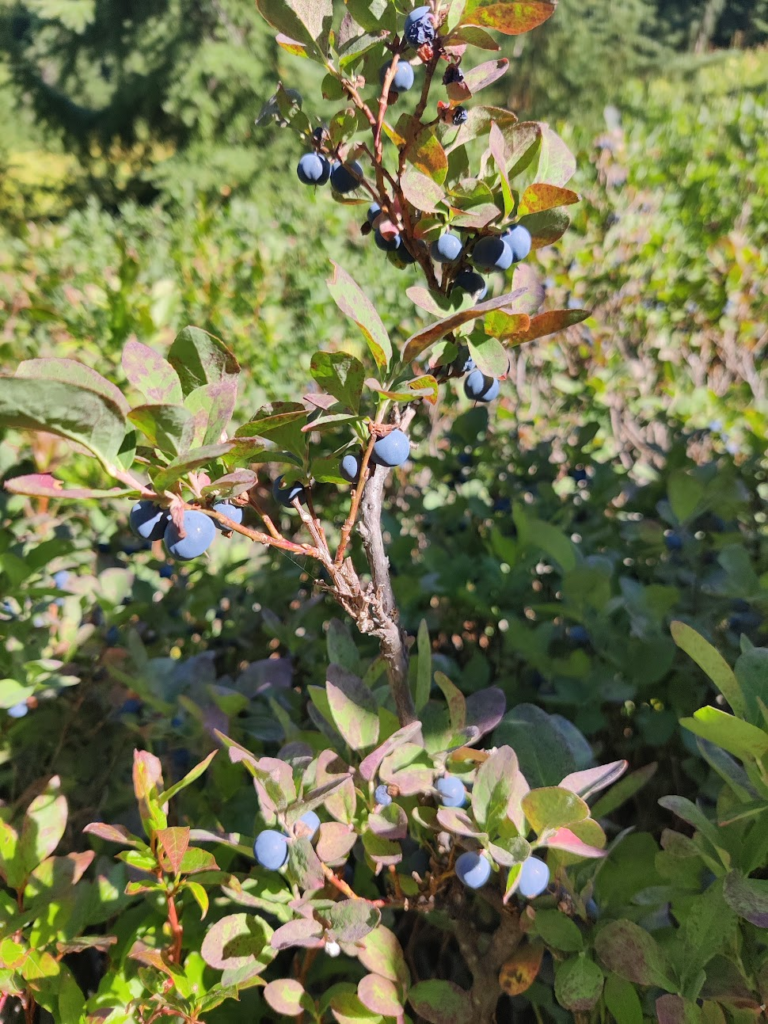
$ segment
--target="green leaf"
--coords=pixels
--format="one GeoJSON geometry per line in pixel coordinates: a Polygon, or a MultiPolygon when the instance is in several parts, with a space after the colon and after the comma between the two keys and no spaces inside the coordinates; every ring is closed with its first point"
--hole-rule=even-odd
{"type": "Polygon", "coordinates": [[[153,483],[159,493],[172,488],[175,483],[184,476],[205,466],[231,451],[235,445],[234,440],[220,444],[201,447],[192,449],[180,455],[154,477],[153,483]]]}
{"type": "Polygon", "coordinates": [[[563,1007],[575,1013],[585,1013],[593,1009],[599,1000],[602,993],[604,980],[603,973],[591,959],[581,956],[566,960],[557,965],[555,980],[555,995],[559,1004],[563,1007]]]}
{"type": "Polygon", "coordinates": [[[576,160],[564,142],[550,126],[542,123],[540,127],[541,133],[541,140],[536,177],[538,181],[544,182],[562,187],[572,178],[576,171],[576,160]]]}
{"type": "Polygon", "coordinates": [[[183,778],[159,795],[158,799],[158,803],[162,805],[168,802],[180,792],[201,776],[206,770],[216,755],[217,751],[215,750],[209,754],[186,774],[183,778]]]}
{"type": "Polygon", "coordinates": [[[27,379],[54,380],[75,385],[96,392],[117,406],[123,414],[127,415],[129,406],[120,389],[94,370],[74,360],[48,357],[22,361],[16,370],[15,377],[27,379]]]}
{"type": "Polygon", "coordinates": [[[186,397],[184,404],[193,414],[196,421],[200,418],[201,424],[200,435],[195,437],[195,442],[204,445],[218,443],[229,424],[236,405],[238,377],[233,376],[205,385],[190,392],[186,397]]]}
{"type": "Polygon", "coordinates": [[[325,882],[321,863],[310,841],[306,838],[296,838],[288,844],[288,869],[290,877],[302,890],[314,890],[322,888],[325,882]]]}
{"type": "Polygon", "coordinates": [[[476,820],[481,829],[492,835],[496,834],[501,824],[506,818],[510,800],[515,793],[519,791],[521,776],[515,751],[510,746],[500,746],[480,765],[472,791],[472,809],[476,820]]]}
{"type": "MultiPolygon", "coordinates": [[[[754,724],[758,724],[762,719],[760,708],[760,701],[768,705],[768,649],[761,647],[751,647],[743,652],[735,663],[734,670],[740,689],[744,696],[748,711],[747,717],[754,724]]],[[[735,713],[740,713],[729,700],[735,713]]]]}
{"type": "Polygon", "coordinates": [[[514,342],[518,337],[524,337],[530,326],[530,317],[525,313],[511,314],[504,310],[496,310],[484,318],[484,327],[485,333],[491,337],[514,342]]]}
{"type": "Polygon", "coordinates": [[[408,339],[403,354],[403,361],[407,363],[417,358],[435,342],[464,324],[481,317],[494,310],[509,306],[522,292],[514,291],[480,303],[468,309],[461,310],[450,314],[442,319],[419,330],[408,339]]]}
{"type": "Polygon", "coordinates": [[[469,993],[450,981],[429,980],[419,982],[409,990],[408,1001],[416,1013],[430,1024],[471,1024],[475,1017],[469,993]]]}
{"type": "Polygon", "coordinates": [[[717,953],[730,944],[735,937],[736,925],[736,915],[723,897],[723,879],[716,879],[703,894],[695,896],[685,909],[680,932],[680,956],[681,986],[694,981],[699,973],[717,953]]]}
{"type": "Polygon", "coordinates": [[[536,250],[552,244],[561,238],[570,225],[570,217],[560,209],[554,209],[521,217],[519,223],[526,227],[532,237],[532,249],[536,250]]]}
{"type": "Polygon", "coordinates": [[[193,415],[181,405],[144,405],[133,409],[128,415],[128,419],[148,438],[151,445],[161,451],[175,456],[186,450],[192,442],[191,420],[193,415]]]}
{"type": "Polygon", "coordinates": [[[257,8],[266,21],[276,29],[291,39],[303,44],[312,55],[322,55],[327,53],[328,40],[331,29],[333,9],[332,0],[257,0],[257,8]]]}
{"type": "Polygon", "coordinates": [[[376,745],[379,734],[378,704],[371,691],[358,676],[354,675],[335,665],[328,665],[326,680],[326,690],[335,725],[345,740],[353,750],[359,750],[376,745]]]}
{"type": "Polygon", "coordinates": [[[382,369],[386,368],[392,357],[392,348],[390,340],[378,313],[372,303],[347,272],[332,260],[333,274],[328,280],[328,288],[334,300],[341,311],[355,322],[362,332],[377,365],[382,369]]]}
{"type": "Polygon", "coordinates": [[[240,367],[234,355],[219,339],[197,327],[187,326],[176,337],[169,351],[168,360],[178,375],[184,395],[202,386],[235,377],[240,372],[240,367]]]}
{"type": "Polygon", "coordinates": [[[131,338],[125,345],[122,356],[122,368],[128,380],[144,396],[146,403],[152,405],[181,404],[183,397],[180,380],[171,364],[151,348],[131,338]]]}
{"type": "Polygon", "coordinates": [[[320,387],[357,414],[359,406],[365,372],[362,363],[355,357],[342,352],[336,353],[317,352],[312,357],[310,369],[311,374],[320,387]]]}
{"type": "Polygon", "coordinates": [[[605,981],[604,992],[604,999],[606,1007],[616,1021],[620,1021],[624,1024],[643,1024],[644,1019],[641,1002],[636,990],[632,984],[612,973],[605,981]]]}
{"type": "Polygon", "coordinates": [[[407,160],[422,174],[437,184],[442,185],[446,178],[448,169],[448,160],[447,155],[439,139],[436,127],[425,128],[419,120],[408,115],[403,115],[397,123],[396,130],[406,141],[404,152],[407,160]]]}
{"type": "Polygon", "coordinates": [[[253,418],[236,430],[235,438],[246,438],[255,436],[269,439],[283,448],[303,459],[307,445],[307,439],[302,430],[308,419],[308,412],[300,402],[275,402],[260,409],[253,418]]]}
{"type": "Polygon", "coordinates": [[[359,960],[368,970],[399,984],[407,989],[410,983],[410,974],[401,945],[393,932],[383,925],[379,925],[375,930],[371,931],[356,943],[356,952],[359,960]]]}
{"type": "Polygon", "coordinates": [[[720,836],[718,829],[694,803],[686,798],[672,795],[663,797],[658,800],[659,805],[675,814],[683,820],[694,826],[710,843],[720,856],[724,864],[728,867],[730,856],[720,836]]]}
{"type": "Polygon", "coordinates": [[[189,880],[184,881],[184,888],[190,892],[200,908],[201,912],[201,919],[204,919],[207,915],[209,907],[209,899],[208,894],[204,886],[197,882],[189,880]]]}
{"type": "Polygon", "coordinates": [[[546,831],[553,830],[579,822],[589,817],[589,808],[585,801],[570,791],[555,786],[531,790],[522,798],[522,805],[525,816],[532,829],[539,835],[546,831]]]}
{"type": "Polygon", "coordinates": [[[541,550],[557,563],[563,572],[567,573],[576,567],[577,561],[575,544],[560,529],[547,522],[531,517],[520,504],[514,504],[513,509],[513,520],[517,529],[519,542],[522,546],[541,550]]]}
{"type": "Polygon", "coordinates": [[[443,694],[448,704],[449,717],[452,729],[457,732],[463,729],[466,723],[466,701],[463,694],[443,672],[437,671],[433,674],[435,682],[443,694]]]}
{"type": "Polygon", "coordinates": [[[403,1008],[403,1002],[397,985],[388,979],[375,974],[368,974],[361,979],[358,985],[358,997],[363,1005],[372,1012],[389,1017],[401,1017],[403,1008]]]}
{"type": "Polygon", "coordinates": [[[534,921],[534,930],[549,947],[566,952],[580,952],[584,947],[584,942],[580,931],[574,921],[558,910],[537,910],[534,921]]]}
{"type": "Polygon", "coordinates": [[[657,1024],[701,1024],[702,1020],[700,1009],[696,1003],[674,994],[667,994],[656,999],[655,1005],[657,1024]]]}
{"type": "Polygon", "coordinates": [[[608,816],[630,799],[652,778],[658,767],[657,762],[652,762],[631,773],[612,787],[610,792],[601,797],[594,805],[592,809],[593,818],[603,818],[608,816]]]}
{"type": "Polygon", "coordinates": [[[689,472],[683,469],[676,469],[670,475],[668,481],[668,494],[670,506],[679,523],[685,523],[693,516],[705,495],[705,485],[689,472]]]}
{"type": "Polygon", "coordinates": [[[670,630],[676,645],[687,654],[707,675],[718,689],[737,715],[746,716],[747,708],[745,699],[736,676],[731,668],[719,652],[691,627],[685,623],[677,620],[671,623],[670,630]]]}
{"type": "Polygon", "coordinates": [[[429,699],[432,683],[432,668],[431,645],[428,628],[425,620],[422,619],[418,629],[417,644],[418,654],[416,680],[414,699],[415,706],[417,713],[425,707],[429,699]]]}
{"type": "Polygon", "coordinates": [[[654,985],[669,991],[675,991],[677,987],[671,976],[671,971],[661,947],[649,933],[633,922],[626,920],[610,921],[595,937],[595,948],[600,958],[607,968],[624,980],[641,985],[654,985]]]}
{"type": "Polygon", "coordinates": [[[126,431],[125,417],[120,405],[97,390],[92,390],[62,380],[16,377],[0,377],[0,425],[24,430],[45,431],[81,444],[94,454],[109,473],[116,467],[126,431]]]}
{"type": "Polygon", "coordinates": [[[365,900],[355,899],[338,900],[325,910],[322,915],[327,922],[327,927],[333,933],[333,938],[340,942],[358,943],[377,929],[381,921],[381,911],[365,900]]]}
{"type": "Polygon", "coordinates": [[[746,878],[741,872],[732,871],[724,878],[723,895],[726,903],[738,916],[750,922],[758,928],[764,929],[768,928],[768,881],[746,878]]]}
{"type": "Polygon", "coordinates": [[[60,781],[57,775],[49,781],[47,790],[32,801],[24,815],[18,845],[17,854],[23,864],[27,874],[34,870],[39,864],[53,853],[64,835],[67,821],[67,802],[65,797],[60,794],[60,781]]]}
{"type": "Polygon", "coordinates": [[[261,955],[270,942],[272,930],[263,920],[253,914],[239,913],[222,918],[207,929],[200,951],[203,958],[208,965],[220,970],[233,969],[253,964],[257,957],[261,960],[261,955]]]}
{"type": "Polygon", "coordinates": [[[499,377],[507,373],[509,366],[509,358],[501,342],[496,338],[489,336],[480,336],[472,335],[468,340],[469,353],[480,371],[487,376],[499,377]]]}
{"type": "Polygon", "coordinates": [[[498,744],[507,744],[515,750],[523,774],[530,785],[555,785],[575,767],[572,756],[564,744],[562,735],[552,722],[549,715],[534,705],[520,704],[506,713],[496,729],[493,740],[498,744]]]}
{"type": "Polygon", "coordinates": [[[329,624],[326,636],[326,645],[329,664],[338,665],[349,672],[357,674],[360,667],[360,659],[358,650],[347,626],[341,620],[333,618],[329,624]]]}
{"type": "Polygon", "coordinates": [[[735,756],[743,759],[748,758],[761,759],[768,751],[768,733],[721,710],[707,705],[695,712],[693,718],[680,719],[680,724],[695,734],[716,744],[735,756]]]}
{"type": "Polygon", "coordinates": [[[516,35],[526,33],[546,21],[554,12],[556,4],[547,0],[467,0],[461,25],[474,25],[491,29],[510,35],[516,35]]]}

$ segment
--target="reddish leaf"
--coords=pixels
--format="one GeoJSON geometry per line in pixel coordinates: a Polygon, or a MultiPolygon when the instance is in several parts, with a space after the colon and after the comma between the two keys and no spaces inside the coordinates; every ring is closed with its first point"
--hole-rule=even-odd
{"type": "Polygon", "coordinates": [[[468,0],[462,20],[462,24],[480,26],[496,30],[509,35],[523,34],[535,28],[549,18],[554,12],[556,3],[545,0],[468,0]]]}
{"type": "Polygon", "coordinates": [[[300,918],[288,922],[277,929],[272,936],[271,945],[273,949],[279,950],[296,946],[311,948],[316,947],[322,944],[323,927],[319,922],[312,919],[300,918]]]}
{"type": "Polygon", "coordinates": [[[579,195],[573,191],[550,184],[535,183],[528,186],[521,197],[517,212],[521,216],[528,214],[540,213],[554,208],[573,204],[579,201],[579,195]]]}
{"type": "Polygon", "coordinates": [[[304,1003],[306,995],[304,988],[300,982],[294,979],[284,978],[269,982],[264,990],[264,998],[269,1005],[276,1013],[292,1017],[297,1017],[302,1015],[304,1011],[304,1003]]]}
{"type": "Polygon", "coordinates": [[[379,767],[384,759],[399,747],[407,743],[421,733],[421,722],[413,722],[398,730],[389,737],[360,763],[359,772],[363,779],[369,781],[373,779],[379,767]]]}
{"type": "Polygon", "coordinates": [[[358,997],[365,1007],[372,1012],[389,1017],[401,1017],[403,1010],[403,1003],[398,986],[393,981],[376,974],[368,974],[360,980],[358,987],[358,997]]]}
{"type": "Polygon", "coordinates": [[[472,95],[491,85],[504,75],[509,65],[509,61],[505,58],[489,61],[475,67],[465,73],[464,84],[472,95]]]}
{"type": "Polygon", "coordinates": [[[487,313],[510,305],[518,296],[518,292],[511,292],[486,301],[468,309],[454,313],[418,331],[408,339],[403,355],[403,361],[409,362],[417,358],[433,343],[460,326],[487,313]]]}
{"type": "Polygon", "coordinates": [[[531,317],[529,327],[524,332],[511,335],[506,339],[510,344],[519,345],[559,331],[583,321],[591,315],[591,311],[580,309],[572,309],[568,310],[553,310],[531,317]]]}
{"type": "Polygon", "coordinates": [[[121,825],[114,825],[101,822],[94,822],[84,826],[83,833],[94,835],[103,840],[129,846],[135,847],[139,846],[140,840],[129,832],[125,826],[121,825]]]}
{"type": "MultiPolygon", "coordinates": [[[[164,851],[173,873],[178,874],[181,868],[182,861],[189,845],[190,835],[189,827],[171,827],[157,830],[156,836],[164,851]]],[[[165,863],[163,863],[163,869],[167,869],[165,863]]]]}
{"type": "Polygon", "coordinates": [[[426,212],[434,212],[445,198],[445,193],[441,186],[431,178],[414,168],[408,168],[401,177],[401,185],[403,193],[408,202],[418,210],[426,212]]]}
{"type": "Polygon", "coordinates": [[[503,991],[510,996],[520,995],[529,989],[537,977],[541,964],[545,946],[536,940],[523,942],[516,950],[512,957],[503,964],[499,976],[499,984],[503,991]]]}
{"type": "Polygon", "coordinates": [[[93,489],[73,487],[66,487],[50,474],[44,473],[21,476],[9,479],[4,482],[5,489],[13,493],[39,497],[47,497],[68,499],[115,498],[140,493],[135,489],[93,489]]]}
{"type": "Polygon", "coordinates": [[[332,866],[345,860],[357,840],[357,836],[351,825],[340,822],[327,822],[321,824],[318,833],[319,838],[316,844],[316,851],[321,861],[332,866]]]}

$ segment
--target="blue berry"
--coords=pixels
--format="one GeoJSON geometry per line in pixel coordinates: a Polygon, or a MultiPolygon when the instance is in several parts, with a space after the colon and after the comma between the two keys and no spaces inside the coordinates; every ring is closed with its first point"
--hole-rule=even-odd
{"type": "Polygon", "coordinates": [[[666,547],[670,551],[680,551],[683,547],[683,541],[679,534],[671,532],[664,537],[666,547]]]}
{"type": "Polygon", "coordinates": [[[183,526],[185,534],[183,539],[173,520],[167,525],[164,536],[164,543],[170,555],[179,560],[186,561],[199,557],[210,547],[216,535],[216,530],[212,519],[205,513],[193,510],[185,510],[183,514],[183,526]]]}
{"type": "Polygon", "coordinates": [[[590,639],[588,631],[583,625],[573,625],[569,631],[569,639],[575,644],[579,646],[585,646],[590,643],[590,639]]]}
{"type": "Polygon", "coordinates": [[[137,715],[141,712],[142,706],[142,702],[136,698],[129,698],[123,704],[118,713],[120,715],[137,715]]]}
{"type": "Polygon", "coordinates": [[[384,784],[380,784],[374,791],[374,798],[377,804],[383,807],[389,806],[392,802],[392,798],[388,791],[388,787],[384,784]]]}
{"type": "Polygon", "coordinates": [[[26,702],[21,702],[8,709],[7,713],[11,718],[18,719],[26,716],[29,710],[29,708],[26,702]]]}
{"type": "Polygon", "coordinates": [[[410,454],[410,443],[408,437],[403,431],[396,429],[380,439],[375,443],[372,451],[371,460],[377,465],[392,468],[399,466],[406,462],[410,454]]]}
{"type": "Polygon", "coordinates": [[[331,164],[324,155],[314,152],[310,152],[302,156],[297,166],[297,176],[304,185],[323,185],[328,182],[331,172],[331,164]]]}
{"type": "Polygon", "coordinates": [[[107,630],[105,639],[107,644],[111,647],[113,647],[119,642],[120,636],[119,629],[113,625],[107,630]]]}
{"type": "Polygon", "coordinates": [[[299,821],[305,825],[308,830],[306,837],[311,841],[314,837],[320,825],[320,820],[315,811],[311,810],[301,816],[299,821]]]}
{"type": "MultiPolygon", "coordinates": [[[[239,526],[243,520],[244,510],[242,506],[235,505],[230,502],[225,501],[221,501],[214,504],[213,510],[220,514],[224,515],[239,526]]],[[[215,527],[223,531],[226,527],[214,519],[215,527]]]]}
{"type": "Polygon", "coordinates": [[[368,223],[372,225],[381,213],[382,211],[380,204],[376,202],[370,203],[367,213],[367,217],[368,223]]]}
{"type": "Polygon", "coordinates": [[[162,565],[158,571],[160,577],[166,579],[170,578],[173,574],[173,567],[170,565],[162,565]]]}
{"type": "MultiPolygon", "coordinates": [[[[397,68],[390,88],[393,91],[399,93],[407,91],[413,86],[415,77],[413,67],[405,61],[399,59],[397,68]]],[[[381,67],[379,74],[380,82],[383,85],[385,77],[390,68],[392,61],[390,61],[381,67]]]]}
{"type": "Polygon", "coordinates": [[[403,34],[408,44],[414,48],[418,48],[423,45],[433,43],[435,36],[435,27],[431,15],[430,7],[426,5],[415,8],[406,18],[403,34]]]}
{"type": "Polygon", "coordinates": [[[488,288],[487,284],[481,275],[468,268],[464,268],[456,277],[454,283],[454,287],[458,287],[472,295],[476,302],[481,302],[487,296],[488,288]]]}
{"type": "Polygon", "coordinates": [[[471,889],[477,889],[483,886],[489,879],[491,872],[491,866],[487,858],[481,854],[473,851],[466,851],[457,858],[455,865],[455,872],[460,881],[467,887],[471,889]]]}
{"type": "Polygon", "coordinates": [[[460,238],[456,235],[449,232],[445,232],[435,241],[431,244],[430,253],[433,259],[439,263],[451,263],[456,261],[459,257],[463,246],[460,238]]]}
{"type": "Polygon", "coordinates": [[[267,870],[277,871],[285,864],[288,854],[287,836],[275,830],[263,830],[257,837],[254,844],[254,856],[258,863],[267,870]]]}
{"type": "Polygon", "coordinates": [[[359,187],[360,183],[364,176],[362,166],[358,161],[354,161],[348,165],[336,161],[332,166],[330,173],[330,180],[333,190],[340,194],[344,194],[353,191],[359,187]]]}
{"type": "Polygon", "coordinates": [[[450,807],[463,807],[467,801],[467,795],[466,788],[461,780],[454,776],[444,776],[437,780],[435,787],[440,795],[443,806],[450,807]]]}
{"type": "Polygon", "coordinates": [[[134,505],[129,516],[129,523],[133,533],[145,540],[155,541],[163,538],[169,522],[169,515],[167,511],[155,503],[149,500],[141,500],[134,505]]]}
{"type": "Polygon", "coordinates": [[[472,252],[472,259],[477,269],[487,273],[496,270],[507,270],[513,263],[513,252],[502,237],[496,236],[486,236],[479,239],[472,252]]]}
{"type": "Polygon", "coordinates": [[[396,252],[401,246],[401,238],[399,234],[391,238],[386,238],[377,227],[374,233],[374,240],[377,247],[381,250],[387,252],[396,252]]]}
{"type": "Polygon", "coordinates": [[[283,476],[276,478],[273,484],[273,495],[276,501],[285,507],[292,507],[293,500],[298,499],[302,504],[306,504],[306,491],[303,485],[299,482],[295,482],[284,487],[282,486],[283,476]]]}
{"type": "Polygon", "coordinates": [[[339,472],[342,477],[349,483],[353,484],[358,483],[361,466],[361,459],[359,455],[354,453],[347,453],[341,460],[339,472]]]}
{"type": "Polygon", "coordinates": [[[492,377],[486,377],[479,369],[473,369],[465,379],[464,388],[466,396],[475,401],[490,402],[498,396],[500,388],[498,380],[492,377]]]}
{"type": "Polygon", "coordinates": [[[548,866],[541,860],[532,856],[523,863],[519,877],[518,886],[518,891],[523,897],[531,899],[537,897],[546,889],[549,882],[550,874],[548,866]]]}
{"type": "Polygon", "coordinates": [[[60,570],[54,574],[53,579],[54,586],[58,589],[65,589],[68,584],[70,576],[69,572],[65,570],[60,570]]]}
{"type": "Polygon", "coordinates": [[[530,233],[524,225],[518,224],[503,233],[502,237],[512,252],[512,262],[515,263],[524,259],[529,255],[532,245],[532,238],[530,233]]]}

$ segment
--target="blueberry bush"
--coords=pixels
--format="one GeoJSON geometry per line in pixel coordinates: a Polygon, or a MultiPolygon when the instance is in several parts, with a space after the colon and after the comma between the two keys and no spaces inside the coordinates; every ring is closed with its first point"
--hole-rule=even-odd
{"type": "MultiPolygon", "coordinates": [[[[164,353],[129,336],[119,318],[110,337],[121,346],[120,388],[83,361],[32,354],[0,382],[0,419],[10,432],[6,469],[14,465],[18,431],[33,437],[30,465],[5,480],[13,524],[2,550],[3,574],[16,588],[0,612],[5,646],[0,699],[9,712],[9,742],[24,751],[24,793],[2,811],[3,940],[0,950],[3,1007],[65,1021],[256,1020],[485,1022],[494,1020],[743,1021],[756,1019],[766,998],[766,784],[768,668],[756,638],[764,605],[761,531],[749,508],[764,479],[758,458],[734,462],[701,437],[680,437],[662,474],[632,487],[599,452],[597,422],[525,449],[506,409],[494,431],[491,402],[520,381],[522,345],[561,329],[572,339],[589,314],[573,302],[541,311],[543,288],[526,259],[564,235],[575,161],[552,128],[470,100],[508,70],[501,57],[470,67],[477,50],[494,52],[495,34],[526,33],[554,12],[550,3],[348,4],[336,19],[330,3],[264,0],[258,5],[286,52],[319,65],[322,96],[340,106],[321,122],[297,91],[279,85],[258,119],[296,133],[296,186],[352,209],[360,234],[420,312],[406,334],[335,259],[327,290],[361,340],[318,350],[309,363],[313,389],[243,412],[255,389],[231,348],[205,329],[184,327],[164,353]],[[77,698],[62,726],[52,697],[83,690],[105,708],[94,732],[129,738],[134,806],[116,802],[67,736],[79,730],[77,698]],[[668,820],[660,837],[632,812],[634,798],[683,764],[685,774],[660,801],[668,820]],[[684,619],[694,618],[741,650],[734,668],[684,619]],[[34,783],[49,765],[82,788],[74,825],[57,776],[34,783]],[[68,830],[93,844],[83,852],[52,856],[68,830]],[[86,521],[96,545],[66,525],[71,513],[86,521]],[[116,514],[128,519],[134,538],[110,528],[116,514]],[[347,621],[323,617],[334,600],[347,621]],[[259,645],[281,655],[250,660],[259,645]]],[[[134,257],[126,250],[117,289],[130,286],[134,257]]]]}

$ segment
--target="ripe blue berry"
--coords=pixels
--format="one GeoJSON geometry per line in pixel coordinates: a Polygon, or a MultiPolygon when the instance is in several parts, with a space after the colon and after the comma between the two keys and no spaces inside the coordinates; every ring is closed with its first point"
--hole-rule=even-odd
{"type": "Polygon", "coordinates": [[[467,801],[467,795],[466,788],[461,780],[454,776],[444,776],[437,780],[435,787],[440,795],[443,806],[450,807],[461,807],[465,805],[467,801]]]}
{"type": "Polygon", "coordinates": [[[344,194],[353,191],[359,187],[361,181],[364,177],[363,169],[358,160],[346,165],[337,160],[332,166],[330,173],[330,180],[333,190],[340,194],[344,194]]]}
{"type": "Polygon", "coordinates": [[[432,43],[435,37],[435,27],[431,15],[430,6],[418,6],[406,17],[403,34],[408,44],[414,48],[418,48],[426,44],[432,43]]]}
{"type": "Polygon", "coordinates": [[[311,810],[301,816],[299,820],[307,828],[306,837],[311,841],[314,837],[320,825],[320,820],[315,811],[311,810]]]}
{"type": "Polygon", "coordinates": [[[549,882],[550,874],[548,866],[541,860],[532,856],[523,863],[519,877],[518,886],[518,891],[523,897],[531,899],[537,897],[546,889],[549,882]]]}
{"type": "Polygon", "coordinates": [[[283,477],[279,476],[273,483],[273,495],[276,501],[285,507],[292,507],[293,500],[298,499],[301,504],[306,504],[306,491],[303,485],[299,482],[295,482],[284,487],[282,485],[283,477]]]}
{"type": "Polygon", "coordinates": [[[183,526],[185,535],[182,539],[179,531],[173,521],[168,522],[164,535],[164,543],[170,555],[177,559],[184,561],[190,560],[198,557],[204,553],[212,543],[216,535],[216,530],[212,519],[204,513],[193,510],[185,510],[183,514],[183,526]]]}
{"type": "MultiPolygon", "coordinates": [[[[214,504],[213,510],[220,514],[224,515],[239,526],[243,520],[244,510],[242,506],[235,505],[230,502],[225,501],[221,501],[214,504]]],[[[215,525],[219,530],[223,530],[227,529],[224,525],[214,520],[215,525]]]]}
{"type": "Polygon", "coordinates": [[[60,570],[54,574],[53,579],[54,586],[58,589],[65,589],[69,583],[70,573],[66,570],[60,570]]]}
{"type": "Polygon", "coordinates": [[[455,362],[456,366],[461,373],[467,374],[475,370],[476,366],[474,359],[470,356],[467,348],[463,348],[460,352],[455,362]]]}
{"type": "Polygon", "coordinates": [[[387,252],[396,252],[401,246],[401,238],[399,234],[391,238],[387,238],[382,235],[378,228],[374,231],[374,240],[377,247],[381,250],[387,252]]]}
{"type": "Polygon", "coordinates": [[[683,547],[683,541],[680,535],[674,532],[671,532],[665,536],[664,540],[666,546],[669,551],[680,551],[683,547]]]}
{"type": "Polygon", "coordinates": [[[589,633],[585,627],[577,624],[571,627],[569,631],[569,639],[575,644],[579,646],[585,646],[589,644],[590,640],[589,633]]]}
{"type": "Polygon", "coordinates": [[[406,462],[410,454],[410,443],[408,437],[403,431],[396,429],[380,439],[375,443],[372,451],[371,460],[377,465],[392,468],[399,466],[406,462]]]}
{"type": "MultiPolygon", "coordinates": [[[[391,90],[398,93],[407,91],[414,85],[414,69],[410,64],[403,60],[399,60],[398,65],[391,86],[391,90]]],[[[381,67],[379,74],[381,84],[383,85],[385,77],[390,68],[392,61],[390,61],[381,67]]]]}
{"type": "Polygon", "coordinates": [[[358,483],[361,466],[361,460],[359,455],[354,453],[347,453],[342,459],[340,465],[340,475],[349,483],[353,484],[358,483]]]}
{"type": "Polygon", "coordinates": [[[367,213],[367,219],[369,224],[373,225],[373,224],[382,211],[379,203],[375,202],[370,204],[367,213]]]}
{"type": "Polygon", "coordinates": [[[489,879],[491,872],[491,866],[487,858],[481,854],[473,851],[466,851],[457,858],[455,865],[455,872],[460,881],[467,887],[471,889],[477,889],[483,886],[489,879]]]}
{"type": "Polygon", "coordinates": [[[473,369],[465,379],[464,388],[466,396],[472,400],[476,401],[489,402],[497,397],[500,389],[498,380],[492,377],[486,377],[479,369],[473,369]]]}
{"type": "Polygon", "coordinates": [[[503,233],[502,237],[511,250],[513,255],[512,262],[515,263],[524,259],[529,255],[532,245],[532,238],[530,233],[524,225],[518,224],[503,233]]]}
{"type": "Polygon", "coordinates": [[[486,236],[479,239],[472,252],[472,257],[475,267],[479,270],[487,273],[497,270],[507,270],[513,263],[513,252],[502,237],[496,236],[486,236]]]}
{"type": "Polygon", "coordinates": [[[277,871],[283,866],[287,859],[288,853],[287,836],[275,830],[263,830],[256,838],[254,845],[254,856],[258,863],[267,870],[277,871]]]}
{"type": "Polygon", "coordinates": [[[331,164],[324,155],[314,152],[303,154],[297,165],[297,176],[304,185],[323,185],[328,182],[331,172],[331,164]]]}
{"type": "Polygon", "coordinates": [[[384,784],[381,784],[375,788],[374,797],[377,804],[383,807],[389,806],[392,802],[392,798],[388,791],[388,787],[384,784]]]}
{"type": "Polygon", "coordinates": [[[133,532],[144,540],[155,541],[163,538],[169,522],[169,515],[167,510],[148,500],[141,500],[134,505],[129,516],[129,524],[133,532]]]}
{"type": "Polygon", "coordinates": [[[26,716],[29,710],[28,706],[26,702],[21,702],[8,709],[7,713],[11,718],[18,719],[26,716]]]}
{"type": "Polygon", "coordinates": [[[453,287],[457,287],[471,294],[476,302],[481,302],[487,296],[488,288],[487,284],[481,275],[468,268],[464,268],[456,277],[453,287]]]}
{"type": "Polygon", "coordinates": [[[430,253],[433,259],[439,263],[449,263],[454,262],[458,259],[462,249],[462,241],[458,236],[449,232],[444,232],[437,240],[433,242],[430,248],[430,253]]]}

